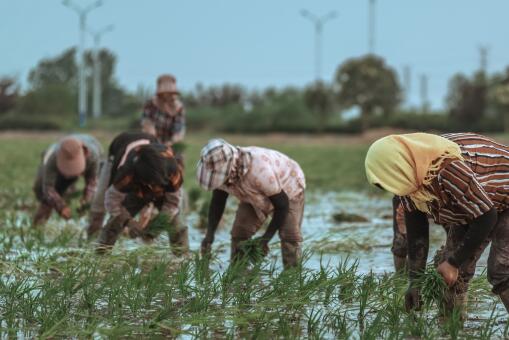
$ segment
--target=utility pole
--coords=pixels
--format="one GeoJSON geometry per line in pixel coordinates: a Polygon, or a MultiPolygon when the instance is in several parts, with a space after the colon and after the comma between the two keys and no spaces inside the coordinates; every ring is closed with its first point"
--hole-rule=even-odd
{"type": "Polygon", "coordinates": [[[484,74],[488,73],[487,72],[488,64],[488,57],[489,49],[487,46],[483,45],[482,45],[478,47],[480,55],[480,71],[484,74]]]}
{"type": "Polygon", "coordinates": [[[317,83],[321,80],[322,44],[322,35],[323,27],[326,22],[331,20],[337,17],[337,12],[332,11],[327,14],[323,16],[319,17],[313,14],[310,11],[302,9],[300,13],[305,18],[310,20],[314,26],[315,32],[315,75],[317,83]]]}
{"type": "Polygon", "coordinates": [[[368,23],[369,21],[368,34],[368,40],[369,54],[374,54],[375,52],[375,23],[376,25],[375,19],[376,21],[375,12],[375,0],[369,0],[369,16],[368,23]]]}
{"type": "Polygon", "coordinates": [[[87,104],[87,100],[85,72],[85,59],[84,55],[85,35],[87,14],[91,11],[99,7],[103,4],[102,0],[96,1],[86,7],[81,7],[77,5],[70,0],[65,0],[61,3],[77,13],[79,18],[79,23],[80,35],[78,48],[79,70],[79,94],[78,103],[79,123],[80,127],[84,127],[86,123],[87,104]]]}
{"type": "Polygon", "coordinates": [[[99,52],[100,52],[100,45],[101,37],[105,34],[113,30],[113,25],[108,25],[100,30],[94,31],[88,28],[88,32],[92,35],[94,42],[94,56],[93,79],[93,104],[92,113],[94,118],[99,118],[102,114],[102,95],[101,72],[101,64],[99,52]]]}
{"type": "Polygon", "coordinates": [[[422,74],[420,78],[420,92],[422,109],[422,113],[427,113],[429,109],[428,92],[428,77],[426,74],[422,74]]]}

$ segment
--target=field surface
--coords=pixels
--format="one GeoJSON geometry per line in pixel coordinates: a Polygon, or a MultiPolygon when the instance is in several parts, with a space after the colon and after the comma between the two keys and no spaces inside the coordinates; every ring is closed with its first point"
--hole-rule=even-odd
{"type": "MultiPolygon", "coordinates": [[[[194,177],[195,166],[201,147],[211,135],[190,135],[186,141],[185,157],[186,171],[185,185],[188,196],[185,218],[190,231],[192,254],[188,259],[177,259],[171,255],[166,234],[149,245],[125,238],[119,241],[111,255],[99,257],[93,253],[94,243],[86,240],[84,232],[86,217],[75,214],[72,220],[65,222],[53,216],[45,226],[33,230],[29,219],[36,205],[31,189],[41,152],[60,135],[53,134],[0,133],[0,284],[0,338],[43,338],[168,338],[359,338],[364,339],[387,338],[500,338],[507,334],[507,316],[503,307],[491,293],[484,273],[485,257],[480,261],[477,274],[470,287],[469,317],[463,325],[457,315],[442,319],[436,301],[440,297],[441,285],[433,280],[432,271],[423,281],[423,297],[426,303],[421,313],[404,313],[403,298],[407,283],[404,275],[393,274],[391,248],[392,237],[390,197],[368,187],[364,175],[364,156],[370,141],[386,132],[380,131],[362,137],[318,137],[277,135],[259,136],[220,136],[234,144],[267,146],[284,152],[300,163],[307,177],[307,200],[303,226],[305,262],[302,270],[282,271],[278,236],[271,243],[271,252],[263,262],[244,266],[229,267],[229,231],[237,203],[231,199],[214,244],[213,259],[209,262],[199,258],[197,252],[202,238],[208,194],[198,189],[194,177]],[[353,221],[340,221],[332,217],[340,213],[354,215],[353,221]]],[[[436,225],[432,230],[432,253],[443,243],[444,234],[436,225]]],[[[107,132],[96,132],[105,147],[112,138],[107,132]]]]}

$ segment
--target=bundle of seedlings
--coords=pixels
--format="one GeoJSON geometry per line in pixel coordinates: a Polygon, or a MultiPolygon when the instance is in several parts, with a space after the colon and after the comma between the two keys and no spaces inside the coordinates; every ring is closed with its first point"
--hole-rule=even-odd
{"type": "Polygon", "coordinates": [[[252,263],[257,263],[261,262],[264,256],[264,251],[258,239],[250,239],[240,243],[240,248],[243,254],[248,261],[252,263]]]}
{"type": "Polygon", "coordinates": [[[158,215],[151,219],[144,231],[144,237],[151,238],[155,238],[165,231],[170,231],[171,227],[171,221],[168,215],[163,213],[159,213],[158,215]]]}
{"type": "Polygon", "coordinates": [[[435,266],[431,264],[428,264],[424,272],[418,278],[419,282],[419,286],[423,303],[426,308],[428,308],[434,305],[439,306],[443,303],[444,298],[447,288],[447,286],[443,278],[437,271],[435,266]]]}

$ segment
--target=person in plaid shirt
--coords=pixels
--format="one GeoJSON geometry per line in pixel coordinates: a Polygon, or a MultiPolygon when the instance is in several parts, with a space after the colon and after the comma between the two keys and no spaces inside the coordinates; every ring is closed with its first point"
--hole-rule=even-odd
{"type": "Polygon", "coordinates": [[[231,257],[234,262],[245,255],[242,246],[242,242],[248,240],[259,230],[271,214],[272,218],[264,234],[256,240],[266,256],[269,250],[268,244],[276,232],[279,232],[284,268],[294,267],[299,264],[301,256],[301,245],[302,241],[301,226],[304,208],[304,200],[305,180],[303,171],[297,163],[285,155],[276,151],[259,147],[236,147],[221,139],[213,139],[202,149],[197,171],[197,179],[202,188],[213,191],[209,212],[209,216],[207,232],[201,246],[202,254],[208,254],[214,239],[214,234],[223,214],[228,196],[232,195],[240,201],[231,233],[231,257]]]}
{"type": "Polygon", "coordinates": [[[156,96],[146,102],[143,109],[141,125],[142,125],[142,131],[150,134],[156,136],[161,143],[172,145],[182,141],[185,135],[185,109],[183,104],[179,99],[179,93],[177,90],[175,77],[171,75],[161,75],[157,80],[157,89],[156,96]]]}

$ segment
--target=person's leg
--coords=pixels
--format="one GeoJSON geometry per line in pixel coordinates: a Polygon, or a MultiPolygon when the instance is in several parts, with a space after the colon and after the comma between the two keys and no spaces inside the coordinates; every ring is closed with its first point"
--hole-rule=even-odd
{"type": "Polygon", "coordinates": [[[51,206],[45,203],[42,190],[42,168],[40,167],[38,171],[36,179],[33,186],[33,190],[37,200],[39,203],[38,207],[33,217],[32,222],[32,227],[36,227],[44,223],[48,220],[51,215],[52,211],[53,210],[51,206]]]}
{"type": "Polygon", "coordinates": [[[263,222],[258,216],[254,208],[250,204],[244,203],[240,203],[237,210],[231,233],[231,261],[234,262],[244,257],[245,255],[244,251],[242,250],[241,243],[251,238],[261,226],[263,222]]]}
{"type": "Polygon", "coordinates": [[[183,225],[179,214],[172,220],[171,228],[168,234],[172,253],[176,256],[180,256],[185,255],[189,253],[189,241],[188,230],[187,226],[183,225]]]}
{"type": "Polygon", "coordinates": [[[488,260],[488,279],[493,287],[493,293],[499,295],[507,311],[509,312],[509,209],[499,214],[497,224],[492,234],[492,243],[488,260]]]}
{"type": "Polygon", "coordinates": [[[395,195],[393,198],[393,244],[391,250],[393,254],[394,265],[397,272],[406,269],[407,246],[406,229],[403,204],[402,206],[399,199],[395,195]]]}
{"type": "Polygon", "coordinates": [[[122,206],[126,209],[129,214],[125,213],[121,213],[110,218],[106,225],[102,229],[98,239],[97,253],[103,253],[107,250],[112,248],[121,232],[122,232],[130,216],[134,216],[148,203],[132,193],[126,195],[123,201],[122,206]]]}
{"type": "Polygon", "coordinates": [[[177,191],[170,193],[166,193],[162,199],[155,202],[155,205],[161,214],[167,215],[171,220],[168,232],[169,240],[172,253],[177,256],[181,256],[187,254],[189,251],[189,243],[188,228],[182,222],[181,216],[183,196],[183,187],[177,191]]]}
{"type": "Polygon", "coordinates": [[[288,215],[284,223],[279,230],[279,234],[281,241],[281,247],[283,264],[285,269],[298,266],[301,260],[302,254],[301,244],[303,240],[301,230],[301,228],[305,203],[305,198],[303,194],[290,202],[288,215]]]}
{"type": "MultiPolygon", "coordinates": [[[[467,293],[469,282],[475,274],[476,264],[485,248],[486,248],[490,241],[486,240],[465,263],[460,266],[459,270],[458,281],[451,287],[446,290],[443,303],[444,311],[446,314],[450,314],[454,308],[458,309],[464,318],[466,315],[467,293]]],[[[444,261],[462,244],[464,236],[469,227],[465,225],[466,226],[460,226],[450,227],[448,231],[446,244],[442,251],[437,256],[438,264],[444,261]]]]}
{"type": "Polygon", "coordinates": [[[97,188],[92,201],[89,216],[89,224],[87,228],[87,235],[89,239],[95,235],[102,227],[104,219],[105,213],[105,207],[104,203],[105,193],[109,185],[110,178],[112,165],[112,161],[108,159],[103,164],[101,168],[97,188]]]}

